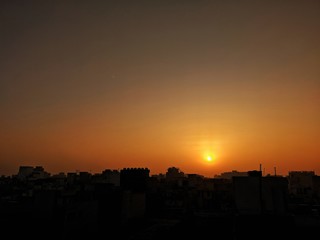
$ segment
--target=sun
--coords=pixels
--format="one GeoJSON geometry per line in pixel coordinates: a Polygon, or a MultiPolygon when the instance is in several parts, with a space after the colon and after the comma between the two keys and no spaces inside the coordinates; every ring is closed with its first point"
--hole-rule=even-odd
{"type": "Polygon", "coordinates": [[[204,153],[203,151],[202,160],[202,161],[206,162],[208,164],[216,163],[217,157],[217,155],[211,151],[205,151],[204,153]]]}

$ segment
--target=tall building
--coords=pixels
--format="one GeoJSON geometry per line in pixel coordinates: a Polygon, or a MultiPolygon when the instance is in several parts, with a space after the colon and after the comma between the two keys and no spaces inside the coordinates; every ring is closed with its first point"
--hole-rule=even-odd
{"type": "Polygon", "coordinates": [[[287,178],[279,176],[273,176],[261,177],[261,171],[249,171],[247,177],[233,177],[235,203],[239,214],[257,214],[264,213],[276,215],[282,215],[287,213],[288,209],[288,183],[287,178]]]}
{"type": "Polygon", "coordinates": [[[232,172],[224,172],[219,175],[215,175],[215,178],[230,179],[230,181],[233,177],[248,176],[248,172],[239,172],[235,170],[230,171],[232,172]]]}
{"type": "Polygon", "coordinates": [[[313,181],[313,177],[315,176],[315,172],[313,171],[290,171],[289,174],[288,178],[289,184],[289,189],[290,193],[296,196],[301,197],[312,197],[313,181]]]}
{"type": "Polygon", "coordinates": [[[149,176],[150,170],[147,168],[125,168],[120,171],[120,186],[125,190],[130,190],[140,192],[144,192],[146,191],[147,183],[149,176]]]}
{"type": "Polygon", "coordinates": [[[20,166],[19,169],[19,171],[17,175],[17,178],[21,180],[26,180],[26,179],[30,180],[34,180],[47,178],[51,175],[49,173],[45,172],[43,167],[41,166],[31,167],[33,166],[20,166]]]}
{"type": "Polygon", "coordinates": [[[33,167],[31,166],[20,166],[19,169],[17,176],[17,178],[22,179],[20,180],[24,180],[28,177],[32,175],[31,174],[33,173],[33,167]]]}

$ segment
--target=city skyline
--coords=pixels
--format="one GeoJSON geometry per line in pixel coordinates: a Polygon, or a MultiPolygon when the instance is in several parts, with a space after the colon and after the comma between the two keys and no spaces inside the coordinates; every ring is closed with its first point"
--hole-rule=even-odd
{"type": "Polygon", "coordinates": [[[77,170],[100,172],[105,169],[120,169],[126,167],[147,167],[155,174],[166,171],[168,167],[175,166],[186,172],[210,176],[235,169],[239,171],[258,169],[260,163],[270,175],[276,166],[278,175],[284,175],[291,170],[299,170],[320,172],[320,67],[320,1],[247,1],[240,3],[236,1],[173,1],[98,1],[60,2],[32,1],[23,4],[15,1],[0,1],[1,32],[0,79],[0,174],[11,175],[22,165],[44,166],[51,172],[71,172],[77,170]]]}
{"type": "Polygon", "coordinates": [[[30,167],[21,166],[17,175],[10,177],[0,176],[0,217],[5,234],[19,239],[30,235],[30,229],[37,228],[37,232],[31,232],[33,239],[66,239],[101,239],[101,236],[114,239],[126,239],[130,240],[191,239],[206,238],[213,233],[226,239],[256,239],[260,231],[259,239],[287,238],[292,239],[311,239],[317,234],[320,224],[320,177],[311,171],[289,172],[289,176],[263,176],[261,171],[253,170],[245,172],[229,172],[213,178],[206,178],[197,174],[185,174],[176,167],[168,168],[166,173],[158,176],[150,175],[150,170],[146,168],[126,168],[119,170],[106,170],[99,174],[92,174],[85,172],[51,175],[41,166],[30,167]]]}
{"type": "Polygon", "coordinates": [[[72,171],[61,171],[51,172],[47,170],[44,166],[36,165],[24,165],[17,167],[15,172],[7,175],[0,175],[4,177],[16,177],[22,174],[32,175],[32,172],[36,172],[38,175],[41,171],[40,179],[44,178],[48,178],[58,176],[62,177],[62,173],[65,177],[69,174],[77,174],[84,173],[89,174],[93,176],[102,174],[105,172],[115,172],[119,173],[124,170],[129,169],[141,169],[146,170],[150,173],[150,177],[161,177],[166,175],[170,171],[176,171],[183,175],[180,176],[197,175],[206,178],[226,178],[230,179],[234,176],[246,176],[250,172],[261,172],[261,176],[267,176],[288,177],[292,173],[311,173],[317,176],[317,172],[313,170],[295,170],[291,169],[286,174],[280,174],[275,166],[269,173],[260,163],[258,168],[252,169],[248,169],[241,171],[234,169],[230,169],[229,171],[216,173],[213,175],[206,176],[196,172],[186,172],[182,169],[176,166],[170,166],[166,168],[164,172],[155,172],[150,169],[146,167],[128,167],[113,169],[106,168],[101,170],[100,172],[94,172],[90,170],[81,169],[76,169],[72,171]]]}

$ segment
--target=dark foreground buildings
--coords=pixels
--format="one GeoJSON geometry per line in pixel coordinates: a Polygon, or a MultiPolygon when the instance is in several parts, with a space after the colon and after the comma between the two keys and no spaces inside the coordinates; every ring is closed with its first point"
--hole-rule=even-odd
{"type": "Polygon", "coordinates": [[[319,236],[320,222],[320,177],[313,172],[289,172],[288,177],[276,176],[262,176],[260,171],[250,171],[246,173],[230,172],[209,179],[197,174],[186,174],[173,167],[169,168],[167,173],[151,176],[147,168],[127,168],[120,170],[106,170],[99,174],[92,174],[84,172],[50,175],[41,167],[20,167],[17,176],[0,178],[0,224],[2,235],[8,234],[9,238],[40,239],[130,239],[134,240],[161,239],[308,239],[319,236]]]}

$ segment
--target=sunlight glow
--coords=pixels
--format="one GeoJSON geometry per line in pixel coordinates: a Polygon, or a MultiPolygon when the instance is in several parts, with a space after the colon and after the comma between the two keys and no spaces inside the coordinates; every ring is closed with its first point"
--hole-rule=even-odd
{"type": "Polygon", "coordinates": [[[217,157],[216,158],[216,154],[213,154],[211,151],[209,152],[210,151],[206,152],[203,156],[203,160],[204,158],[205,162],[209,163],[213,163],[215,162],[217,157]]]}

